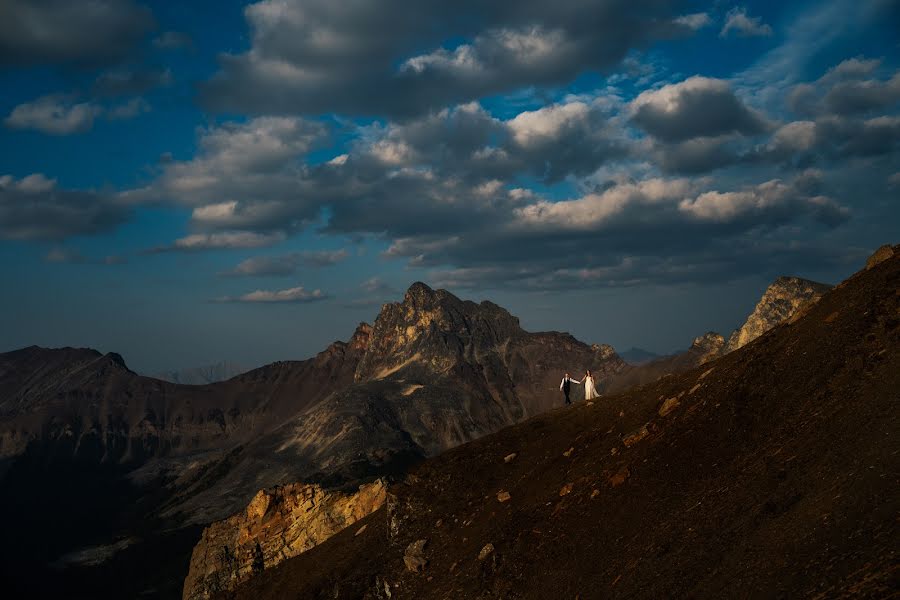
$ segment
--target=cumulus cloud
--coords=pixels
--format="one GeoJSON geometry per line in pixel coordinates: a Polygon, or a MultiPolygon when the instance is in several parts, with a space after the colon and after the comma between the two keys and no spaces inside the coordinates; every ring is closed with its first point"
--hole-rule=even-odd
{"type": "Polygon", "coordinates": [[[52,94],[16,106],[4,120],[5,126],[12,129],[35,130],[51,135],[62,136],[83,133],[92,129],[97,118],[102,116],[110,120],[123,120],[133,118],[150,110],[150,105],[141,98],[134,98],[117,105],[104,106],[91,100],[80,102],[72,95],[60,94],[52,94]]]}
{"type": "Polygon", "coordinates": [[[199,233],[191,234],[176,240],[170,245],[156,247],[147,251],[153,253],[176,251],[197,251],[217,249],[237,249],[256,248],[274,245],[284,240],[285,236],[280,233],[272,233],[266,234],[249,231],[228,231],[213,233],[199,233]]]}
{"type": "Polygon", "coordinates": [[[772,180],[749,188],[731,192],[707,191],[693,198],[686,198],[679,202],[678,207],[679,211],[698,221],[719,223],[734,222],[740,220],[751,220],[757,223],[768,221],[782,221],[791,219],[800,214],[806,213],[825,224],[834,225],[846,220],[850,212],[831,199],[823,196],[806,196],[796,184],[787,184],[779,180],[772,180]]]}
{"type": "MultiPolygon", "coordinates": [[[[720,253],[719,264],[740,262],[737,247],[730,249],[724,240],[750,239],[797,224],[834,229],[849,218],[849,209],[821,193],[814,183],[819,174],[812,172],[788,181],[776,180],[735,189],[716,189],[710,181],[682,179],[623,180],[604,190],[561,202],[533,197],[527,205],[514,208],[502,224],[454,237],[423,235],[394,239],[387,256],[406,258],[418,266],[435,268],[433,280],[456,286],[483,286],[541,289],[580,286],[631,285],[663,277],[662,268],[681,282],[707,278],[712,271],[704,269],[693,271],[695,261],[715,246],[720,253]]],[[[714,275],[722,277],[722,270],[717,268],[714,275]]]]}
{"type": "Polygon", "coordinates": [[[711,24],[712,20],[708,13],[702,12],[698,13],[695,13],[683,15],[676,18],[674,22],[679,25],[683,25],[692,30],[698,30],[711,24]]]}
{"type": "Polygon", "coordinates": [[[318,114],[328,112],[409,116],[529,85],[541,86],[565,83],[586,70],[607,70],[621,61],[632,48],[640,48],[652,40],[687,34],[699,25],[703,17],[671,15],[667,3],[617,0],[561,0],[551,4],[531,0],[514,4],[492,3],[464,0],[452,4],[431,0],[412,3],[394,0],[374,4],[366,3],[335,4],[327,0],[262,0],[244,9],[252,37],[249,51],[221,56],[221,69],[202,89],[202,100],[208,108],[262,113],[318,114]],[[450,48],[444,44],[449,38],[464,40],[450,48]]]}
{"type": "Polygon", "coordinates": [[[221,274],[225,276],[287,276],[295,274],[298,269],[303,266],[310,268],[321,268],[335,265],[345,260],[349,255],[345,249],[337,250],[313,251],[298,252],[277,256],[262,256],[249,258],[241,262],[232,269],[221,274]]]}
{"type": "Polygon", "coordinates": [[[772,27],[762,22],[761,18],[748,16],[745,8],[737,7],[730,10],[726,16],[725,22],[720,32],[720,37],[726,37],[732,34],[742,37],[769,37],[773,35],[772,27]]]}
{"type": "Polygon", "coordinates": [[[764,117],[744,104],[737,96],[726,81],[699,76],[695,76],[675,84],[667,85],[657,90],[644,91],[631,102],[632,121],[651,135],[665,142],[680,142],[694,137],[719,135],[733,133],[752,135],[764,132],[768,126],[764,117]]]}
{"type": "Polygon", "coordinates": [[[0,176],[0,238],[10,240],[59,240],[78,235],[94,234],[108,231],[126,220],[130,214],[127,209],[114,195],[90,190],[67,190],[58,188],[56,181],[38,173],[18,179],[10,175],[0,176]]]}
{"type": "Polygon", "coordinates": [[[11,65],[56,64],[95,64],[112,62],[128,54],[154,25],[152,14],[148,9],[131,0],[103,0],[88,2],[72,2],[68,0],[5,0],[0,6],[0,63],[11,65]]]}
{"type": "Polygon", "coordinates": [[[881,60],[856,57],[845,60],[830,69],[821,77],[813,82],[797,84],[790,89],[787,99],[789,108],[798,114],[805,116],[822,116],[827,115],[848,116],[864,114],[887,109],[900,102],[900,71],[895,71],[886,78],[877,76],[877,71],[881,65],[881,60]]]}
{"type": "Polygon", "coordinates": [[[167,201],[194,208],[193,221],[196,226],[220,229],[243,229],[249,227],[280,227],[294,230],[298,224],[291,221],[314,217],[319,206],[305,202],[298,184],[306,169],[301,158],[327,133],[319,123],[291,117],[259,117],[243,123],[229,123],[199,130],[198,150],[192,159],[185,161],[170,161],[162,165],[162,172],[151,188],[136,191],[131,195],[136,199],[167,201]]]}
{"type": "Polygon", "coordinates": [[[85,132],[91,129],[96,118],[103,113],[103,108],[92,102],[74,102],[71,96],[54,94],[41,97],[33,101],[17,105],[5,119],[4,123],[7,127],[15,129],[34,129],[50,135],[68,135],[85,132]]]}
{"type": "Polygon", "coordinates": [[[309,303],[324,300],[329,297],[319,289],[309,291],[301,286],[292,288],[272,291],[266,290],[258,290],[239,296],[227,296],[216,299],[217,302],[263,303],[309,303]]]}
{"type": "Polygon", "coordinates": [[[864,119],[829,116],[810,121],[797,121],[788,123],[778,129],[766,145],[755,150],[747,155],[748,160],[766,160],[804,165],[820,161],[845,159],[849,157],[870,157],[889,154],[900,148],[900,116],[883,116],[864,119]]]}

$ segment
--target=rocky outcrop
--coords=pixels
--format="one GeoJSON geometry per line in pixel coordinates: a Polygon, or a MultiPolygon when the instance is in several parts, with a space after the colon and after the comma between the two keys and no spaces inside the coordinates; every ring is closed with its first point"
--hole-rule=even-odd
{"type": "Polygon", "coordinates": [[[698,364],[703,364],[715,358],[720,355],[725,345],[724,337],[718,333],[710,331],[694,339],[689,351],[692,351],[697,354],[698,364]]]}
{"type": "Polygon", "coordinates": [[[893,257],[895,253],[895,248],[889,244],[881,245],[867,260],[866,265],[866,271],[893,257]]]}
{"type": "Polygon", "coordinates": [[[328,491],[319,486],[298,483],[259,491],[243,511],[226,519],[212,524],[204,530],[201,539],[192,552],[188,576],[184,581],[183,600],[205,600],[220,592],[230,590],[256,573],[272,567],[317,545],[341,530],[378,509],[385,503],[386,485],[381,479],[373,483],[360,486],[356,493],[328,491]]]}
{"type": "Polygon", "coordinates": [[[767,289],[751,314],[740,328],[733,332],[724,348],[723,353],[731,352],[748,344],[782,322],[790,318],[807,305],[817,302],[832,286],[795,277],[779,277],[767,289]]]}

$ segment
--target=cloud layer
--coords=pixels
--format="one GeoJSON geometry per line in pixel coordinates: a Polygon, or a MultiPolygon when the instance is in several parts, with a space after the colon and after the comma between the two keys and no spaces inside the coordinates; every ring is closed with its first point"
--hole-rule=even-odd
{"type": "Polygon", "coordinates": [[[244,11],[251,30],[251,46],[248,52],[221,56],[221,70],[204,86],[202,98],[209,108],[255,113],[332,113],[407,116],[530,85],[553,85],[567,82],[586,69],[611,69],[630,51],[656,40],[688,34],[700,25],[698,17],[673,14],[667,2],[611,0],[561,0],[551,4],[535,0],[515,3],[462,1],[451,4],[434,0],[411,3],[394,0],[374,4],[359,2],[336,4],[327,0],[264,0],[248,6],[244,11]],[[454,44],[447,41],[462,38],[471,40],[454,44]]]}
{"type": "Polygon", "coordinates": [[[104,64],[120,59],[132,51],[135,45],[154,25],[152,14],[147,8],[129,0],[96,0],[89,2],[72,2],[68,0],[5,0],[0,6],[0,64],[15,65],[56,64],[104,64]]]}
{"type": "Polygon", "coordinates": [[[72,236],[94,234],[109,231],[126,220],[131,211],[113,195],[93,191],[60,189],[57,182],[38,172],[19,179],[9,175],[0,176],[0,238],[8,240],[61,240],[72,236]]]}

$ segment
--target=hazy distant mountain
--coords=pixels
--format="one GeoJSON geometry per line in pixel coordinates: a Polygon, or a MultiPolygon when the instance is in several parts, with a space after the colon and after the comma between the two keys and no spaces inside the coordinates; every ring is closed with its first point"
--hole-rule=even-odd
{"type": "Polygon", "coordinates": [[[617,353],[623,360],[629,364],[634,365],[640,365],[660,357],[660,355],[651,351],[636,347],[633,347],[626,351],[617,353]]]}
{"type": "Polygon", "coordinates": [[[150,374],[150,376],[161,380],[188,385],[199,385],[219,382],[227,380],[246,371],[241,365],[230,361],[222,361],[217,363],[199,367],[181,369],[173,371],[167,371],[150,374]]]}

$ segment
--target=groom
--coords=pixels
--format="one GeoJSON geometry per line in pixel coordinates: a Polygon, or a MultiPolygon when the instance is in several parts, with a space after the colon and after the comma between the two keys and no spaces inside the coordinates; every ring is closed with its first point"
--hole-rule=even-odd
{"type": "Polygon", "coordinates": [[[561,382],[560,386],[560,390],[564,392],[565,398],[565,405],[571,405],[570,396],[571,383],[579,383],[578,381],[571,378],[568,372],[566,372],[564,377],[561,382]]]}

